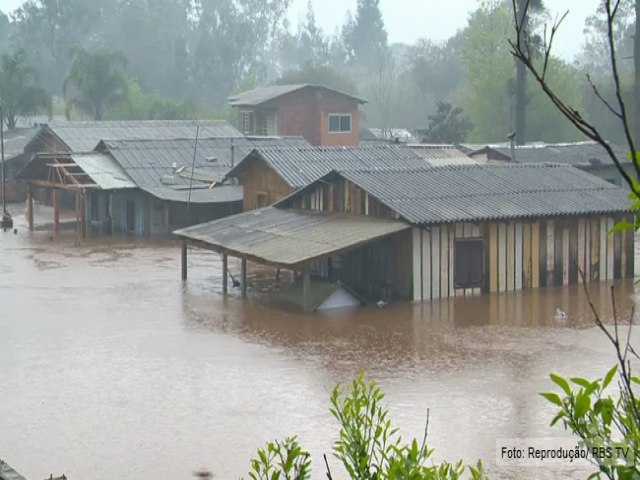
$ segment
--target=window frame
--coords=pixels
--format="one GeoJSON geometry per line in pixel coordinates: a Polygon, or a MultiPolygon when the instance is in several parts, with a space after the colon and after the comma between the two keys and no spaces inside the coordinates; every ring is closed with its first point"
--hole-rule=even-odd
{"type": "MultiPolygon", "coordinates": [[[[453,264],[454,286],[455,289],[465,289],[482,288],[485,280],[485,271],[486,267],[485,262],[485,241],[483,237],[468,237],[466,238],[456,238],[454,242],[454,266],[453,264]],[[459,254],[458,249],[461,244],[472,244],[479,245],[479,253],[480,267],[479,278],[476,282],[472,282],[471,279],[472,275],[469,269],[466,270],[466,281],[461,281],[458,276],[458,267],[457,269],[459,254]]],[[[471,262],[467,262],[468,265],[471,262]]]]}
{"type": "Polygon", "coordinates": [[[328,134],[345,134],[352,133],[352,123],[353,121],[351,113],[328,113],[328,134]],[[331,119],[338,117],[338,130],[331,130],[331,119]],[[349,118],[349,130],[343,130],[342,128],[342,118],[349,118]]]}
{"type": "Polygon", "coordinates": [[[253,110],[242,110],[240,113],[240,118],[241,124],[239,130],[245,135],[255,135],[254,131],[255,113],[253,110]]]}

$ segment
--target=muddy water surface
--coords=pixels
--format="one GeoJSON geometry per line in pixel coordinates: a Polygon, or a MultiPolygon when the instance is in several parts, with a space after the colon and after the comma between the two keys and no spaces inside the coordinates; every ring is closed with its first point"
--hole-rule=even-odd
{"type": "MultiPolygon", "coordinates": [[[[347,381],[362,370],[377,379],[388,395],[393,417],[405,436],[422,436],[426,409],[430,409],[429,439],[439,458],[483,459],[493,478],[581,478],[584,472],[570,470],[554,471],[541,467],[513,470],[496,467],[496,438],[557,436],[561,433],[548,427],[554,412],[536,393],[550,389],[549,372],[598,377],[614,362],[604,338],[593,326],[580,288],[553,289],[417,305],[404,304],[331,314],[300,315],[271,308],[263,298],[276,272],[252,269],[250,302],[242,302],[236,289],[227,299],[221,295],[221,260],[213,253],[190,251],[189,282],[180,282],[179,247],[173,243],[90,241],[76,249],[70,236],[52,240],[46,232],[27,233],[20,224],[18,235],[0,233],[0,456],[32,480],[64,472],[71,480],[189,478],[198,468],[207,467],[221,479],[233,479],[245,474],[254,449],[269,439],[295,433],[314,455],[318,469],[314,478],[324,478],[320,465],[321,453],[329,453],[338,429],[327,409],[330,388],[338,381],[347,381]],[[553,318],[557,307],[568,313],[568,320],[560,323],[553,318]]],[[[615,285],[624,313],[628,312],[635,296],[630,282],[615,285]]],[[[593,291],[596,304],[607,306],[607,285],[593,291]]],[[[342,478],[335,463],[334,477],[342,478]]]]}

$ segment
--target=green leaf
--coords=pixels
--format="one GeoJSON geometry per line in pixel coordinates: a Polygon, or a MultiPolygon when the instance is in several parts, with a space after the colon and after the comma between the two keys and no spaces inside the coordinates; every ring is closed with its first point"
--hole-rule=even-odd
{"type": "Polygon", "coordinates": [[[603,390],[610,384],[613,378],[617,372],[618,366],[619,365],[615,365],[606,375],[603,382],[602,389],[603,390]]]}
{"type": "Polygon", "coordinates": [[[555,374],[550,374],[550,377],[552,381],[562,388],[562,389],[567,395],[571,395],[571,390],[569,385],[567,381],[563,378],[555,374]]]}
{"type": "Polygon", "coordinates": [[[591,386],[591,382],[583,378],[575,377],[574,377],[570,380],[574,383],[586,389],[590,388],[591,386]]]}
{"type": "Polygon", "coordinates": [[[574,408],[575,416],[579,418],[584,416],[589,409],[590,405],[590,397],[586,395],[582,394],[578,394],[576,399],[574,408]]]}
{"type": "Polygon", "coordinates": [[[614,234],[623,231],[632,229],[636,226],[634,224],[624,220],[620,220],[622,221],[617,222],[615,226],[610,230],[608,231],[608,235],[614,234]]]}
{"type": "Polygon", "coordinates": [[[550,425],[552,427],[562,418],[565,416],[565,412],[564,411],[560,411],[553,419],[550,425]]]}
{"type": "Polygon", "coordinates": [[[559,396],[555,393],[550,393],[546,392],[548,393],[541,393],[540,395],[545,398],[549,402],[561,407],[563,406],[562,402],[559,396]]]}

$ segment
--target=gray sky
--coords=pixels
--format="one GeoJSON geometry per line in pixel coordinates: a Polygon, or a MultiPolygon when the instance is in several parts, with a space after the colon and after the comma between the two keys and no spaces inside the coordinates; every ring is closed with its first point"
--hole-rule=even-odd
{"type": "MultiPolygon", "coordinates": [[[[480,0],[379,0],[390,41],[412,44],[421,36],[436,40],[443,40],[448,38],[465,25],[469,13],[478,8],[480,0]]],[[[584,22],[586,17],[594,13],[601,0],[546,0],[545,4],[550,12],[552,19],[568,10],[570,13],[558,34],[555,52],[565,58],[570,59],[579,51],[582,44],[584,22]]],[[[347,10],[355,11],[357,0],[311,0],[317,20],[328,33],[333,33],[335,29],[343,24],[347,10]]],[[[289,16],[292,26],[297,26],[299,19],[305,15],[308,0],[292,0],[289,16]]]]}
{"type": "MultiPolygon", "coordinates": [[[[442,40],[448,38],[465,25],[468,13],[477,8],[480,0],[383,0],[379,0],[391,42],[401,42],[411,44],[421,37],[442,40]]],[[[569,9],[570,13],[558,36],[555,52],[569,60],[578,52],[582,43],[584,21],[586,17],[594,12],[600,0],[549,0],[545,2],[553,17],[569,9]]],[[[318,21],[327,33],[333,33],[335,29],[343,24],[347,10],[355,11],[356,0],[311,0],[318,21]]],[[[305,14],[308,0],[292,0],[289,17],[293,27],[297,26],[299,19],[305,14]]],[[[0,0],[0,10],[11,11],[21,4],[23,0],[0,0]]]]}

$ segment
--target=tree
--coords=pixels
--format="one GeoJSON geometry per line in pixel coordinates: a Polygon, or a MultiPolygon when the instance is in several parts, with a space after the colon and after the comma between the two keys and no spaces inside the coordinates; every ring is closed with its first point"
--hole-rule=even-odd
{"type": "MultiPolygon", "coordinates": [[[[522,145],[526,143],[526,123],[527,95],[527,73],[526,68],[521,62],[517,61],[516,66],[515,97],[515,106],[516,118],[515,137],[517,145],[522,145]]],[[[518,0],[517,7],[517,15],[522,26],[519,32],[521,42],[531,45],[534,43],[534,36],[531,31],[531,27],[532,23],[531,18],[532,13],[542,11],[544,8],[542,0],[518,0]]]]}
{"type": "Polygon", "coordinates": [[[391,111],[394,104],[393,100],[396,82],[396,64],[391,49],[385,45],[377,53],[376,68],[372,77],[372,84],[376,103],[378,107],[380,122],[380,127],[384,131],[391,127],[391,111]]]}
{"type": "MultiPolygon", "coordinates": [[[[462,60],[467,72],[467,79],[455,96],[455,103],[467,112],[473,125],[468,141],[485,143],[496,142],[504,142],[508,133],[514,131],[515,81],[514,61],[507,42],[513,27],[513,13],[505,3],[501,3],[494,7],[482,7],[471,14],[468,25],[464,31],[464,45],[462,49],[462,60]]],[[[528,120],[530,138],[539,141],[568,141],[579,138],[574,129],[556,112],[551,103],[535,86],[527,84],[527,96],[530,100],[528,120]]],[[[549,81],[579,109],[582,105],[581,93],[575,69],[561,60],[555,57],[548,62],[549,81]]]]}
{"type": "Polygon", "coordinates": [[[126,68],[127,61],[123,53],[119,51],[114,52],[104,49],[100,49],[92,53],[88,52],[81,47],[75,47],[71,55],[72,61],[70,70],[64,82],[63,89],[64,96],[67,102],[67,114],[69,118],[72,108],[76,107],[88,114],[95,120],[102,120],[108,107],[119,99],[123,98],[126,94],[128,83],[126,68]]]}
{"type": "Polygon", "coordinates": [[[300,69],[287,72],[275,82],[280,85],[309,83],[321,85],[347,93],[353,94],[357,94],[357,88],[350,78],[340,71],[332,67],[328,66],[317,67],[310,64],[306,64],[300,69]]]}
{"type": "Polygon", "coordinates": [[[352,62],[368,68],[375,68],[378,55],[387,45],[387,34],[381,12],[379,6],[379,0],[358,0],[355,19],[349,15],[343,29],[343,42],[347,50],[348,60],[352,62]]]}
{"type": "Polygon", "coordinates": [[[442,101],[437,102],[437,112],[429,117],[429,124],[427,129],[417,131],[422,137],[422,142],[442,144],[451,144],[462,143],[471,129],[472,125],[469,119],[464,115],[464,111],[459,107],[455,107],[448,102],[442,101]]]}
{"type": "Polygon", "coordinates": [[[8,16],[0,10],[0,53],[8,49],[9,43],[10,31],[11,25],[8,16]]]}
{"type": "MultiPolygon", "coordinates": [[[[621,0],[604,0],[604,8],[606,19],[610,66],[615,92],[615,99],[612,103],[604,97],[589,75],[587,79],[595,96],[600,100],[609,112],[618,120],[625,137],[635,171],[635,179],[628,174],[608,142],[596,125],[591,122],[574,106],[557,91],[549,81],[549,67],[553,59],[552,54],[553,42],[561,24],[568,14],[568,11],[551,27],[549,36],[542,61],[538,63],[533,55],[531,50],[522,40],[521,30],[525,27],[520,21],[515,2],[517,0],[512,0],[516,38],[509,40],[512,55],[525,65],[544,93],[563,116],[580,132],[603,147],[630,189],[634,198],[640,201],[640,158],[632,130],[632,115],[623,96],[620,74],[616,41],[616,22],[621,0]]],[[[640,207],[640,202],[636,201],[632,207],[636,213],[640,207]]],[[[637,229],[640,225],[637,219],[633,227],[637,229]]]]}
{"type": "Polygon", "coordinates": [[[2,106],[6,125],[9,130],[15,128],[18,117],[30,116],[43,111],[51,114],[52,103],[50,94],[42,87],[37,84],[37,73],[30,63],[24,50],[19,50],[13,53],[4,53],[0,55],[0,102],[2,106]]]}

